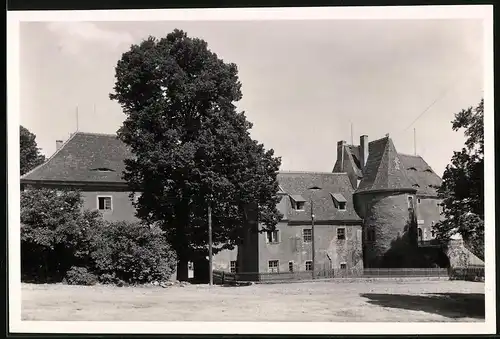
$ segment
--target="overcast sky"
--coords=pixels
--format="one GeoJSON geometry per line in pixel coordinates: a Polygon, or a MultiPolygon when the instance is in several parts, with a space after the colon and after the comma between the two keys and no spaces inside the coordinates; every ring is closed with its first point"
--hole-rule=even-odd
{"type": "Polygon", "coordinates": [[[414,154],[414,128],[416,128],[417,150],[438,174],[442,174],[454,151],[463,148],[463,133],[452,131],[450,122],[460,109],[478,104],[483,94],[483,36],[481,20],[373,20],[340,20],[310,21],[173,22],[67,22],[63,23],[25,22],[20,25],[20,123],[37,135],[37,142],[45,155],[50,156],[55,150],[56,139],[66,140],[76,129],[76,106],[79,111],[79,131],[115,134],[124,118],[119,105],[108,98],[114,83],[114,68],[122,53],[149,35],[161,37],[178,28],[186,31],[188,35],[205,39],[211,49],[227,62],[238,64],[243,96],[238,106],[253,124],[252,136],[282,157],[282,170],[331,171],[336,160],[336,142],[342,139],[350,143],[352,122],[355,144],[359,144],[359,136],[366,133],[371,141],[390,133],[398,152],[414,154]],[[410,127],[412,122],[431,104],[430,109],[410,127]]]}

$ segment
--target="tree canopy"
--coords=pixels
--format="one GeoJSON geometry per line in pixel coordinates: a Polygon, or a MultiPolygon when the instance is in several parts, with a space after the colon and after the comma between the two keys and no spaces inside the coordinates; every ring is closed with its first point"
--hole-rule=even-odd
{"type": "Polygon", "coordinates": [[[484,260],[484,128],[483,124],[484,114],[484,99],[475,107],[469,107],[456,114],[451,126],[455,132],[463,128],[466,139],[465,144],[461,151],[455,151],[450,163],[444,171],[442,184],[438,191],[442,201],[444,220],[436,224],[435,228],[437,239],[448,240],[455,234],[460,234],[466,243],[477,256],[484,260]]]}
{"type": "Polygon", "coordinates": [[[243,112],[237,112],[235,104],[242,96],[236,64],[226,63],[208,48],[204,40],[189,37],[182,30],[175,30],[162,39],[150,37],[123,54],[116,67],[116,83],[110,97],[121,105],[127,118],[117,134],[131,149],[135,159],[127,159],[124,177],[133,191],[142,193],[136,205],[138,217],[148,222],[160,224],[177,253],[181,271],[187,261],[197,257],[204,257],[208,254],[207,206],[212,205],[214,252],[226,248],[232,248],[243,239],[251,213],[257,211],[259,220],[268,228],[273,228],[281,217],[276,208],[278,197],[277,173],[281,160],[250,136],[249,131],[252,126],[243,112]]]}
{"type": "Polygon", "coordinates": [[[32,133],[26,128],[21,125],[20,128],[20,174],[22,175],[26,173],[35,167],[41,164],[45,161],[45,155],[41,154],[36,142],[36,136],[32,133]]]}

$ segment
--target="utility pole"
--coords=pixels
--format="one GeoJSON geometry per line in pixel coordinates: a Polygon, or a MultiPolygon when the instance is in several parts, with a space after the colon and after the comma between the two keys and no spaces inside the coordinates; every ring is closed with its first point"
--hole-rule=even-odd
{"type": "Polygon", "coordinates": [[[415,157],[417,155],[416,144],[416,128],[414,128],[414,153],[415,157]]]}
{"type": "Polygon", "coordinates": [[[313,200],[311,197],[311,222],[312,228],[311,226],[312,246],[312,279],[315,279],[315,263],[316,265],[315,258],[315,231],[314,233],[315,228],[313,206],[313,200]]]}
{"type": "Polygon", "coordinates": [[[209,285],[212,286],[213,284],[213,277],[212,258],[213,254],[212,253],[212,217],[211,212],[212,214],[211,207],[211,201],[209,201],[208,210],[208,226],[209,240],[208,238],[209,246],[209,285]]]}

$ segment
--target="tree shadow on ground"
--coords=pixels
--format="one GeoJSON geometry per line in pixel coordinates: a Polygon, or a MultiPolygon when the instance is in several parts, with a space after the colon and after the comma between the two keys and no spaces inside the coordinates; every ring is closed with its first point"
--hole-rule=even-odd
{"type": "Polygon", "coordinates": [[[409,310],[421,311],[438,314],[450,318],[462,318],[467,317],[481,319],[485,319],[485,298],[484,294],[478,293],[447,293],[416,295],[392,294],[377,294],[368,293],[359,295],[363,297],[369,299],[368,303],[384,307],[397,308],[409,310]]]}

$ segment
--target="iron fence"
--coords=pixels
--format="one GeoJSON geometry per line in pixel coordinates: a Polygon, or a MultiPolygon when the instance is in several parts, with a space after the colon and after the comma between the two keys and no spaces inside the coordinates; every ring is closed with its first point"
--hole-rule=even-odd
{"type": "Polygon", "coordinates": [[[485,270],[484,266],[468,266],[466,267],[459,267],[451,268],[449,274],[451,280],[457,280],[478,281],[484,281],[485,275],[485,270]]]}
{"type": "MultiPolygon", "coordinates": [[[[242,272],[234,273],[216,270],[213,272],[214,276],[214,283],[227,284],[252,281],[257,282],[283,281],[296,280],[311,280],[314,278],[319,279],[340,278],[393,278],[416,277],[446,277],[450,276],[450,271],[446,268],[367,268],[363,269],[327,269],[317,270],[314,277],[312,271],[280,272],[274,272],[270,273],[264,272],[242,272]]],[[[480,271],[480,267],[476,271],[480,271]]]]}

